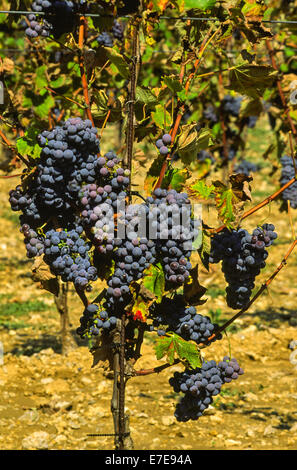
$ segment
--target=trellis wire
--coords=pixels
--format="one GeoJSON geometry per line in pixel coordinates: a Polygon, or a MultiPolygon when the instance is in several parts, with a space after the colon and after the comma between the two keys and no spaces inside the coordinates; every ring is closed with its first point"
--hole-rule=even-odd
{"type": "MultiPolygon", "coordinates": [[[[179,17],[173,16],[167,16],[161,15],[158,19],[178,20],[187,21],[187,20],[196,21],[215,21],[224,22],[214,17],[205,17],[177,16],[179,17]]],[[[49,14],[44,12],[25,11],[2,10],[0,13],[8,14],[30,15],[31,14],[45,16],[45,15],[49,16],[49,14]]],[[[284,19],[286,20],[261,20],[260,23],[284,24],[297,24],[297,20],[290,20],[284,19]]],[[[106,17],[113,18],[113,15],[103,15],[96,13],[84,13],[81,15],[77,14],[80,16],[91,17],[99,17],[103,18],[106,17]]],[[[127,18],[127,19],[131,18],[131,15],[122,15],[117,18],[127,18]]]]}

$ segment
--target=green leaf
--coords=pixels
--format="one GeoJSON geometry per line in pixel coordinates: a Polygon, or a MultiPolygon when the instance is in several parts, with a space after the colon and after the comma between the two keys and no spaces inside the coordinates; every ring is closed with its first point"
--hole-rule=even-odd
{"type": "Polygon", "coordinates": [[[17,139],[16,143],[16,147],[19,154],[25,157],[29,156],[34,159],[36,159],[40,157],[40,155],[42,148],[38,145],[37,141],[37,137],[40,131],[38,129],[34,128],[29,128],[25,133],[23,137],[17,139]]]}
{"type": "Polygon", "coordinates": [[[105,47],[103,48],[106,52],[108,58],[112,64],[114,64],[121,76],[126,79],[129,79],[130,75],[130,71],[129,66],[126,59],[118,52],[113,48],[105,47]]]}
{"type": "Polygon", "coordinates": [[[202,263],[205,268],[205,269],[209,270],[209,257],[211,245],[210,237],[208,233],[207,233],[205,229],[199,231],[198,237],[202,238],[201,239],[201,244],[198,250],[198,253],[200,257],[202,263]]]}
{"type": "Polygon", "coordinates": [[[154,112],[152,112],[152,119],[153,121],[157,126],[158,127],[163,130],[167,127],[171,127],[172,123],[172,121],[171,114],[165,109],[163,105],[159,104],[161,105],[157,105],[154,112]]]}
{"type": "Polygon", "coordinates": [[[151,195],[152,189],[154,185],[159,177],[162,166],[164,161],[164,157],[163,156],[159,154],[155,159],[151,165],[147,173],[144,183],[144,189],[147,195],[151,195]]]}
{"type": "Polygon", "coordinates": [[[143,278],[141,283],[144,289],[155,298],[155,303],[160,303],[163,297],[165,289],[165,277],[164,272],[160,263],[156,265],[150,265],[150,267],[145,270],[143,274],[143,278]]]}
{"type": "Polygon", "coordinates": [[[168,87],[173,93],[181,92],[183,89],[183,87],[179,80],[179,78],[173,75],[170,76],[162,77],[162,83],[168,87]]]}
{"type": "Polygon", "coordinates": [[[55,105],[55,101],[53,97],[51,95],[47,95],[43,102],[39,105],[35,107],[35,111],[38,116],[42,119],[43,119],[47,118],[50,110],[55,105]]]}
{"type": "Polygon", "coordinates": [[[168,333],[167,335],[159,339],[155,348],[156,358],[160,361],[165,355],[169,364],[173,364],[176,358],[176,357],[187,364],[189,367],[193,368],[201,367],[202,363],[200,351],[197,345],[193,342],[187,341],[183,339],[175,333],[168,333]]]}
{"type": "Polygon", "coordinates": [[[178,138],[176,151],[179,155],[185,164],[189,164],[197,159],[197,154],[200,150],[204,150],[213,144],[212,137],[210,129],[206,128],[201,129],[198,134],[197,127],[197,123],[187,125],[181,126],[181,132],[178,138]]]}
{"type": "Polygon", "coordinates": [[[200,180],[190,186],[190,188],[198,198],[206,200],[210,199],[210,197],[215,195],[215,186],[211,184],[212,185],[207,185],[204,181],[200,180]]]}
{"type": "Polygon", "coordinates": [[[72,82],[68,79],[63,75],[59,77],[55,80],[52,80],[50,83],[50,87],[56,89],[54,88],[59,88],[67,84],[71,83],[72,82]]]}
{"type": "Polygon", "coordinates": [[[173,170],[170,182],[170,186],[171,188],[176,190],[176,191],[180,192],[184,186],[186,181],[190,176],[189,170],[185,169],[173,169],[173,170]]]}
{"type": "Polygon", "coordinates": [[[37,91],[47,86],[48,84],[45,73],[46,73],[47,67],[48,66],[44,65],[42,66],[37,68],[36,72],[35,85],[35,90],[37,91]]]}
{"type": "Polygon", "coordinates": [[[136,89],[136,101],[137,101],[146,105],[147,106],[153,106],[153,107],[158,103],[158,99],[156,95],[148,88],[137,86],[136,89]]]}
{"type": "Polygon", "coordinates": [[[262,97],[265,89],[272,86],[277,76],[277,72],[272,66],[260,65],[245,64],[239,66],[235,69],[231,70],[229,74],[229,78],[230,84],[225,88],[236,91],[241,94],[250,96],[255,98],[262,97]]]}
{"type": "Polygon", "coordinates": [[[216,0],[185,0],[185,3],[184,3],[186,11],[188,9],[192,9],[207,10],[213,8],[217,2],[216,0]]]}
{"type": "Polygon", "coordinates": [[[233,211],[234,203],[237,203],[238,201],[231,189],[224,188],[220,186],[216,189],[218,189],[216,197],[216,204],[218,211],[219,217],[226,226],[228,228],[232,228],[232,224],[235,220],[235,215],[233,211]]]}

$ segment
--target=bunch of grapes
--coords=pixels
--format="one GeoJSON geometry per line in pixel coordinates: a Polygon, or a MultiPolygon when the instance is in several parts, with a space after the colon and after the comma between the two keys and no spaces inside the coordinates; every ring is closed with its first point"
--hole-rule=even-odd
{"type": "Polygon", "coordinates": [[[34,38],[38,36],[47,37],[51,35],[58,39],[62,34],[67,33],[72,31],[77,23],[77,14],[85,3],[81,1],[61,0],[34,0],[32,3],[32,10],[38,13],[45,13],[41,18],[34,14],[28,15],[29,25],[25,31],[26,35],[30,38],[34,38]]]}
{"type": "Polygon", "coordinates": [[[152,233],[152,237],[156,242],[156,250],[165,271],[165,278],[169,287],[176,287],[183,284],[189,276],[189,272],[192,267],[189,260],[191,255],[193,241],[197,238],[198,233],[197,226],[198,221],[193,219],[191,205],[190,201],[186,193],[179,193],[174,190],[166,190],[158,188],[153,191],[153,196],[147,198],[147,204],[153,206],[148,215],[150,232],[152,233]]]}
{"type": "Polygon", "coordinates": [[[226,227],[224,230],[213,237],[211,243],[211,249],[209,259],[210,263],[217,263],[222,261],[222,270],[228,285],[226,289],[226,297],[227,305],[233,309],[242,309],[248,304],[254,285],[255,279],[265,265],[265,261],[268,255],[266,248],[270,246],[277,237],[277,235],[274,231],[275,227],[271,224],[263,224],[262,226],[254,230],[252,234],[243,229],[229,231],[226,227]]]}
{"type": "Polygon", "coordinates": [[[133,238],[122,240],[122,244],[117,249],[114,253],[115,263],[115,268],[114,272],[107,282],[108,285],[106,299],[110,311],[121,311],[128,304],[131,299],[131,294],[129,285],[134,281],[141,279],[145,270],[153,263],[156,261],[156,254],[154,241],[136,236],[133,238]]]}
{"type": "Polygon", "coordinates": [[[209,121],[210,125],[212,125],[218,122],[217,110],[216,109],[212,104],[209,104],[205,109],[203,112],[203,116],[209,121]]]}
{"type": "Polygon", "coordinates": [[[202,150],[198,152],[197,156],[197,160],[202,163],[203,163],[209,160],[211,164],[213,164],[215,163],[215,159],[214,158],[208,151],[202,150]]]}
{"type": "MultiPolygon", "coordinates": [[[[295,170],[293,162],[291,157],[285,155],[280,159],[282,167],[282,170],[280,178],[280,185],[282,186],[295,177],[295,170]]],[[[295,182],[281,193],[282,200],[286,202],[290,200],[290,206],[295,209],[297,206],[297,182],[295,182]]]]}
{"type": "Polygon", "coordinates": [[[99,253],[108,253],[113,251],[116,241],[114,235],[116,229],[115,218],[122,206],[122,204],[127,196],[126,190],[129,185],[129,170],[125,170],[118,166],[119,161],[115,154],[110,151],[102,157],[98,158],[97,163],[100,168],[100,178],[102,186],[94,183],[85,185],[80,193],[82,213],[81,211],[82,224],[88,233],[88,237],[99,251],[99,253]]]}
{"type": "Polygon", "coordinates": [[[39,207],[37,206],[36,189],[36,185],[34,182],[31,186],[25,190],[19,185],[14,189],[9,191],[9,200],[12,211],[21,211],[22,213],[21,220],[23,224],[27,222],[33,227],[37,227],[43,219],[43,217],[39,207]]]}
{"type": "MultiPolygon", "coordinates": [[[[150,309],[150,315],[153,319],[153,326],[158,328],[157,333],[162,336],[171,331],[177,334],[187,341],[190,340],[195,342],[198,344],[208,342],[208,338],[218,331],[218,324],[213,324],[208,316],[198,315],[194,306],[187,307],[182,295],[176,295],[172,298],[164,298],[160,304],[153,304],[150,309]],[[160,325],[166,325],[166,330],[160,329],[160,325]]],[[[221,334],[218,334],[212,341],[222,338],[221,334]]]]}
{"type": "Polygon", "coordinates": [[[80,327],[78,327],[76,331],[78,335],[82,337],[87,335],[88,336],[98,336],[102,332],[108,332],[112,330],[116,326],[117,318],[114,316],[110,316],[106,310],[100,309],[98,305],[94,303],[90,304],[84,309],[82,317],[80,319],[80,327]]]}
{"type": "Polygon", "coordinates": [[[237,380],[236,379],[245,372],[243,370],[240,366],[235,358],[230,358],[229,356],[225,356],[222,361],[218,362],[218,367],[220,371],[221,378],[224,384],[225,383],[229,383],[233,380],[237,380]]]}
{"type": "Polygon", "coordinates": [[[241,103],[243,99],[240,95],[239,97],[234,97],[230,95],[226,95],[223,99],[221,104],[223,113],[226,115],[229,115],[234,117],[238,117],[240,109],[241,103]]]}
{"type": "Polygon", "coordinates": [[[26,248],[26,253],[28,258],[33,258],[37,256],[41,256],[44,252],[44,238],[40,235],[34,230],[30,228],[28,224],[23,224],[20,230],[22,234],[23,232],[24,237],[24,241],[26,248]]]}
{"type": "Polygon", "coordinates": [[[219,394],[223,384],[237,378],[239,375],[243,374],[243,370],[239,366],[236,359],[230,359],[226,356],[223,361],[218,364],[213,360],[203,362],[201,368],[191,369],[186,369],[183,373],[175,372],[173,377],[168,380],[176,393],[183,392],[184,394],[176,407],[175,416],[178,421],[186,422],[190,420],[197,420],[209,406],[213,401],[213,397],[219,394]]]}
{"type": "Polygon", "coordinates": [[[170,151],[168,147],[171,144],[172,140],[171,135],[166,133],[161,137],[161,138],[156,141],[156,146],[158,149],[161,155],[167,155],[170,151]]]}
{"type": "Polygon", "coordinates": [[[76,287],[82,290],[88,286],[90,281],[95,281],[97,278],[97,269],[92,265],[89,253],[90,247],[81,236],[83,229],[81,226],[77,225],[75,229],[57,231],[52,229],[45,233],[44,248],[44,261],[49,265],[52,272],[56,275],[61,277],[62,281],[67,282],[73,282],[76,287]]]}
{"type": "Polygon", "coordinates": [[[248,116],[242,120],[243,125],[245,125],[249,128],[254,128],[258,120],[258,116],[256,114],[255,116],[251,115],[252,116],[248,116]]]}
{"type": "Polygon", "coordinates": [[[257,172],[259,168],[258,165],[252,163],[246,160],[242,160],[239,164],[234,167],[234,172],[237,173],[241,173],[247,176],[249,176],[251,172],[257,172]]]}
{"type": "Polygon", "coordinates": [[[114,38],[120,41],[122,41],[124,37],[124,28],[122,24],[116,20],[114,20],[114,22],[110,32],[104,31],[97,36],[97,42],[101,45],[105,47],[113,47],[114,42],[114,38]]]}
{"type": "Polygon", "coordinates": [[[111,34],[106,31],[103,31],[96,39],[99,45],[112,48],[113,46],[113,39],[111,35],[111,34]]]}
{"type": "Polygon", "coordinates": [[[96,136],[98,130],[93,127],[91,121],[78,118],[70,118],[63,124],[50,131],[43,131],[37,138],[42,149],[39,161],[35,171],[27,177],[24,190],[19,184],[15,190],[10,191],[10,202],[12,210],[21,211],[22,215],[20,216],[21,224],[27,224],[34,229],[48,221],[51,217],[55,217],[58,224],[64,224],[73,220],[73,213],[78,204],[78,196],[82,183],[94,183],[101,175],[102,168],[97,157],[99,150],[99,142],[96,136]]]}

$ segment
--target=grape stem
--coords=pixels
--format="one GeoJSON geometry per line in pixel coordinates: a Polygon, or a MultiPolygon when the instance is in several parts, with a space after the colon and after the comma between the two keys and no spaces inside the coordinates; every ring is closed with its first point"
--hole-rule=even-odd
{"type": "Polygon", "coordinates": [[[84,38],[86,34],[87,27],[86,18],[83,16],[80,17],[79,36],[79,41],[78,46],[80,51],[79,58],[79,65],[81,76],[82,85],[84,98],[86,106],[86,111],[88,118],[92,123],[93,127],[95,127],[93,118],[92,116],[90,102],[88,88],[88,84],[85,70],[84,63],[83,52],[84,38]]]}
{"type": "Polygon", "coordinates": [[[181,362],[181,360],[179,359],[175,359],[173,363],[167,363],[161,366],[158,366],[150,369],[146,369],[138,370],[133,372],[133,376],[142,376],[149,375],[155,373],[159,373],[161,372],[167,368],[175,365],[181,362]]]}

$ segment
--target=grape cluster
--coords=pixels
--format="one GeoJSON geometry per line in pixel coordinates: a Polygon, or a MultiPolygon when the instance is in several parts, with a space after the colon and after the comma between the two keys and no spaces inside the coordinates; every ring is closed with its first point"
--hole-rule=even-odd
{"type": "Polygon", "coordinates": [[[32,190],[24,191],[19,184],[15,189],[9,191],[9,200],[12,211],[21,211],[26,214],[30,217],[40,219],[37,208],[34,201],[34,193],[32,190]]]}
{"type": "Polygon", "coordinates": [[[234,117],[238,117],[240,109],[241,103],[243,99],[241,96],[237,97],[234,97],[230,95],[227,95],[223,98],[222,103],[222,109],[224,113],[224,114],[233,116],[234,117]]]}
{"type": "MultiPolygon", "coordinates": [[[[295,170],[293,162],[291,157],[285,155],[280,159],[282,167],[282,170],[280,178],[280,185],[282,186],[295,177],[295,170]]],[[[297,206],[297,182],[295,182],[286,189],[280,194],[284,202],[290,201],[290,206],[295,209],[297,206]]]]}
{"type": "Polygon", "coordinates": [[[214,158],[209,152],[205,150],[202,150],[197,153],[197,160],[202,163],[203,163],[209,160],[211,164],[215,163],[215,159],[214,158]]]}
{"type": "Polygon", "coordinates": [[[110,316],[106,310],[100,309],[98,305],[93,302],[86,307],[80,320],[80,327],[78,327],[76,331],[81,337],[86,336],[98,336],[102,331],[108,332],[112,330],[116,326],[117,318],[114,316],[110,316]]]}
{"type": "Polygon", "coordinates": [[[40,19],[36,14],[31,14],[28,16],[29,24],[25,31],[26,35],[30,38],[34,38],[38,36],[47,37],[51,35],[58,39],[62,34],[70,32],[73,30],[76,24],[76,15],[79,11],[79,7],[86,2],[79,2],[68,0],[34,0],[32,3],[32,10],[38,13],[45,13],[40,19]]]}
{"type": "Polygon", "coordinates": [[[246,306],[250,299],[255,279],[265,265],[265,261],[268,255],[266,248],[270,246],[277,237],[277,235],[274,231],[275,228],[273,224],[263,224],[262,226],[254,230],[252,234],[243,229],[229,231],[226,227],[222,232],[215,234],[211,241],[211,249],[209,259],[209,263],[217,263],[222,261],[222,270],[228,285],[226,289],[226,297],[227,305],[233,309],[240,309],[246,306]]]}
{"type": "Polygon", "coordinates": [[[203,112],[204,117],[212,124],[214,124],[218,122],[217,110],[216,109],[212,104],[209,104],[205,109],[203,112]]]}
{"type": "Polygon", "coordinates": [[[257,172],[259,168],[258,165],[252,163],[246,160],[242,160],[239,164],[234,167],[234,172],[237,173],[241,173],[247,176],[249,176],[251,172],[257,172]]]}
{"type": "Polygon", "coordinates": [[[166,133],[161,137],[161,138],[156,141],[156,146],[158,149],[161,155],[167,155],[170,151],[168,147],[171,144],[172,140],[171,135],[166,133]]]}
{"type": "Polygon", "coordinates": [[[66,282],[71,281],[79,289],[83,290],[88,286],[89,282],[97,280],[97,269],[92,264],[89,255],[90,246],[84,240],[81,236],[83,230],[82,226],[77,225],[75,229],[57,231],[52,229],[45,233],[44,248],[44,261],[49,265],[52,272],[56,275],[61,277],[62,281],[66,282]]]}
{"type": "Polygon", "coordinates": [[[102,185],[92,183],[84,186],[80,192],[81,208],[82,209],[81,216],[83,225],[89,237],[97,248],[99,252],[104,254],[113,250],[116,242],[114,235],[116,227],[114,217],[121,208],[122,203],[127,196],[126,190],[129,185],[129,170],[125,170],[118,166],[119,160],[114,152],[110,151],[102,157],[98,157],[97,166],[100,167],[99,173],[102,181],[102,185]]]}
{"type": "Polygon", "coordinates": [[[24,241],[26,248],[26,253],[28,258],[33,258],[37,256],[41,256],[43,254],[44,250],[44,241],[43,237],[39,235],[36,231],[30,228],[28,224],[23,224],[20,230],[22,232],[24,236],[24,241]]]}
{"type": "Polygon", "coordinates": [[[250,115],[252,116],[247,116],[247,117],[243,119],[243,124],[247,126],[249,128],[254,128],[258,120],[258,116],[254,115],[256,116],[250,115]]]}
{"type": "MultiPolygon", "coordinates": [[[[56,126],[52,131],[43,131],[38,137],[39,144],[42,148],[38,165],[31,184],[29,193],[22,193],[27,202],[23,207],[18,204],[23,213],[22,222],[27,223],[33,227],[45,221],[52,215],[56,217],[58,221],[65,223],[65,219],[72,218],[73,208],[77,203],[77,197],[82,183],[93,183],[100,174],[100,168],[97,157],[99,150],[99,142],[96,136],[97,129],[93,127],[91,121],[78,118],[70,118],[62,126],[56,126]]],[[[11,202],[20,194],[19,189],[11,202]]],[[[23,199],[19,197],[18,201],[23,203],[23,199]]]]}
{"type": "Polygon", "coordinates": [[[124,28],[122,24],[115,20],[114,21],[114,22],[110,32],[105,31],[101,32],[97,38],[97,42],[101,45],[105,47],[113,47],[114,42],[114,38],[115,39],[122,41],[124,36],[124,28]]]}
{"type": "Polygon", "coordinates": [[[156,259],[155,245],[153,241],[146,238],[140,238],[135,236],[135,238],[123,240],[121,244],[114,253],[115,263],[115,268],[114,272],[107,282],[108,286],[107,291],[107,303],[109,311],[119,312],[128,304],[131,299],[131,294],[129,286],[132,281],[137,281],[143,276],[144,270],[148,268],[156,259]]]}
{"type": "Polygon", "coordinates": [[[105,31],[101,33],[100,34],[96,39],[98,43],[98,44],[105,47],[113,47],[113,39],[111,35],[111,34],[106,31],[105,31]]]}
{"type": "MultiPolygon", "coordinates": [[[[171,331],[177,334],[187,341],[189,340],[194,341],[198,344],[207,342],[209,337],[218,331],[218,324],[213,324],[208,316],[198,315],[194,306],[187,307],[185,303],[182,295],[176,295],[172,298],[164,298],[160,304],[153,304],[150,309],[150,314],[153,319],[153,326],[158,328],[157,333],[162,336],[171,331]],[[160,329],[160,325],[166,325],[166,330],[160,329]]],[[[223,338],[219,333],[214,339],[214,340],[223,338]]]]}
{"type": "Polygon", "coordinates": [[[236,359],[234,358],[230,358],[229,356],[225,356],[222,361],[218,362],[218,366],[222,380],[225,383],[229,383],[233,380],[237,380],[238,376],[243,374],[244,372],[242,368],[239,365],[236,359]]]}
{"type": "MultiPolygon", "coordinates": [[[[190,259],[193,241],[198,233],[196,222],[193,217],[190,201],[187,194],[171,190],[157,189],[141,205],[126,204],[130,182],[129,171],[122,168],[116,154],[111,150],[101,157],[97,132],[90,120],[83,120],[78,117],[62,122],[51,130],[41,132],[37,138],[42,151],[33,171],[24,173],[23,183],[10,192],[9,198],[12,209],[21,212],[20,220],[27,250],[27,254],[30,258],[41,255],[53,273],[65,282],[72,282],[78,290],[91,290],[90,282],[96,280],[101,274],[108,277],[104,308],[109,316],[118,318],[132,299],[131,283],[140,280],[151,264],[161,263],[165,272],[166,288],[175,289],[183,284],[189,276],[191,267],[190,259]]],[[[96,323],[83,323],[82,328],[93,334],[100,330],[106,319],[103,312],[96,323]]],[[[201,317],[202,329],[195,326],[189,334],[193,339],[199,331],[199,340],[204,338],[202,331],[206,326],[205,336],[214,328],[201,317]]],[[[162,146],[171,144],[171,136],[165,133],[162,138],[162,146]]],[[[184,335],[187,328],[183,325],[184,335]]]]}
{"type": "Polygon", "coordinates": [[[213,360],[203,362],[201,368],[191,369],[186,369],[183,373],[175,372],[173,377],[168,380],[176,393],[183,392],[184,395],[176,406],[175,416],[178,421],[186,422],[190,420],[197,420],[209,406],[213,401],[213,397],[219,394],[223,384],[237,378],[239,375],[243,374],[243,370],[239,366],[236,359],[230,359],[226,356],[223,361],[218,364],[213,360]]]}
{"type": "Polygon", "coordinates": [[[197,221],[193,220],[190,201],[186,193],[179,193],[175,190],[168,190],[158,188],[153,191],[153,196],[147,198],[147,205],[153,204],[152,208],[149,212],[148,216],[149,222],[149,227],[152,234],[152,238],[156,241],[156,250],[160,257],[165,273],[165,277],[169,287],[175,287],[183,284],[189,276],[189,272],[192,267],[189,260],[191,255],[192,247],[192,243],[198,236],[197,221]]]}

